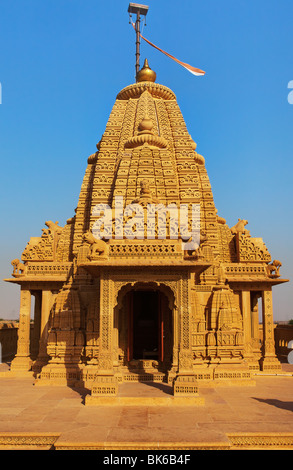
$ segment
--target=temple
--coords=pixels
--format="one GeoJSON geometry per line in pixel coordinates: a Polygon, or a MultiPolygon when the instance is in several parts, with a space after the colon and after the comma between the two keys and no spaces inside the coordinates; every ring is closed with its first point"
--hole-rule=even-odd
{"type": "Polygon", "coordinates": [[[280,277],[280,261],[273,261],[262,238],[253,238],[247,228],[248,221],[235,218],[235,225],[231,228],[217,211],[203,156],[196,152],[197,146],[189,134],[174,93],[167,87],[156,83],[156,75],[146,61],[137,76],[137,81],[118,92],[104,133],[97,145],[97,151],[89,156],[77,207],[63,228],[55,221],[46,221],[41,236],[31,238],[19,259],[12,260],[13,278],[5,280],[21,285],[18,345],[17,353],[11,365],[12,372],[33,370],[37,384],[79,385],[91,389],[88,404],[98,403],[102,397],[116,397],[123,382],[164,382],[172,386],[174,397],[196,397],[201,386],[212,384],[249,384],[258,371],[277,372],[281,367],[275,353],[273,315],[272,286],[288,281],[280,277]],[[190,246],[188,234],[192,236],[193,208],[199,208],[198,242],[190,246]],[[174,214],[182,208],[187,209],[187,225],[180,224],[174,214]],[[30,338],[31,299],[34,295],[34,328],[30,338]],[[259,329],[259,310],[262,316],[263,336],[259,329]]]}

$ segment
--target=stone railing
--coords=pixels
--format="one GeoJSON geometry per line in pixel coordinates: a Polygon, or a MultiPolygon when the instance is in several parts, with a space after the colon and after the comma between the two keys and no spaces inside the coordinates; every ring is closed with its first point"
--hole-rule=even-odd
{"type": "Polygon", "coordinates": [[[2,361],[11,358],[16,354],[17,348],[18,323],[14,321],[0,321],[0,340],[2,351],[2,361]]]}
{"type": "MultiPolygon", "coordinates": [[[[18,321],[6,320],[4,321],[0,321],[0,339],[2,358],[0,358],[3,362],[12,359],[16,354],[17,350],[18,328],[18,321]]],[[[34,325],[31,321],[31,338],[34,325]]]]}
{"type": "Polygon", "coordinates": [[[275,341],[276,353],[279,359],[283,362],[287,362],[287,359],[288,355],[293,348],[288,349],[288,345],[291,340],[293,340],[293,325],[283,324],[280,323],[275,326],[274,333],[275,341]]]}

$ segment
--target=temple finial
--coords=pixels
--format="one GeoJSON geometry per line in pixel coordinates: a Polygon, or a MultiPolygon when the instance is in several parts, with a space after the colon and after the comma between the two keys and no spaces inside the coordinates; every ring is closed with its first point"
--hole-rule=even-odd
{"type": "Polygon", "coordinates": [[[156,78],[156,73],[149,67],[147,58],[146,60],[145,58],[144,64],[142,68],[137,74],[137,82],[148,81],[155,82],[156,78]]]}

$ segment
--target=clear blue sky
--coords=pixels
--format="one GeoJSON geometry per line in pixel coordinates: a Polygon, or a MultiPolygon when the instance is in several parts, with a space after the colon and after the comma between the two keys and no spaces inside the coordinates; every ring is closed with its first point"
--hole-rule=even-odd
{"type": "MultiPolygon", "coordinates": [[[[292,233],[293,107],[288,101],[288,84],[293,78],[293,0],[148,0],[149,10],[143,34],[160,47],[183,61],[206,71],[205,77],[195,77],[171,60],[146,44],[142,43],[142,60],[147,56],[150,66],[157,72],[157,82],[169,87],[174,91],[191,135],[198,145],[197,151],[204,155],[219,215],[225,217],[230,227],[240,218],[247,218],[252,236],[263,238],[273,258],[283,261],[282,276],[293,279],[292,233]]],[[[135,66],[134,32],[128,21],[128,0],[0,0],[0,80],[2,87],[2,103],[0,107],[1,209],[1,247],[0,270],[1,279],[12,276],[11,260],[20,256],[30,236],[40,236],[45,220],[58,221],[62,226],[74,213],[88,157],[92,153],[104,130],[117,93],[124,87],[134,82],[135,66]]],[[[274,319],[284,320],[293,318],[292,283],[274,288],[274,319]]],[[[19,287],[0,282],[1,306],[0,317],[17,319],[19,304],[19,287]]]]}

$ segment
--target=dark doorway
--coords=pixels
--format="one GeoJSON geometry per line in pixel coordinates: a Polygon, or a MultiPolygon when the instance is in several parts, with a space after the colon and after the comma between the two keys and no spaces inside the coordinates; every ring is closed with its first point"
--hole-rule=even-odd
{"type": "Polygon", "coordinates": [[[169,306],[169,301],[166,295],[162,291],[153,289],[142,288],[130,291],[124,296],[123,308],[120,314],[119,331],[119,345],[128,364],[134,361],[149,360],[158,361],[162,367],[167,370],[172,366],[173,350],[173,341],[172,312],[169,306]]]}
{"type": "Polygon", "coordinates": [[[159,349],[159,293],[155,291],[145,291],[134,291],[132,294],[132,336],[133,350],[132,359],[158,359],[159,349]]]}

